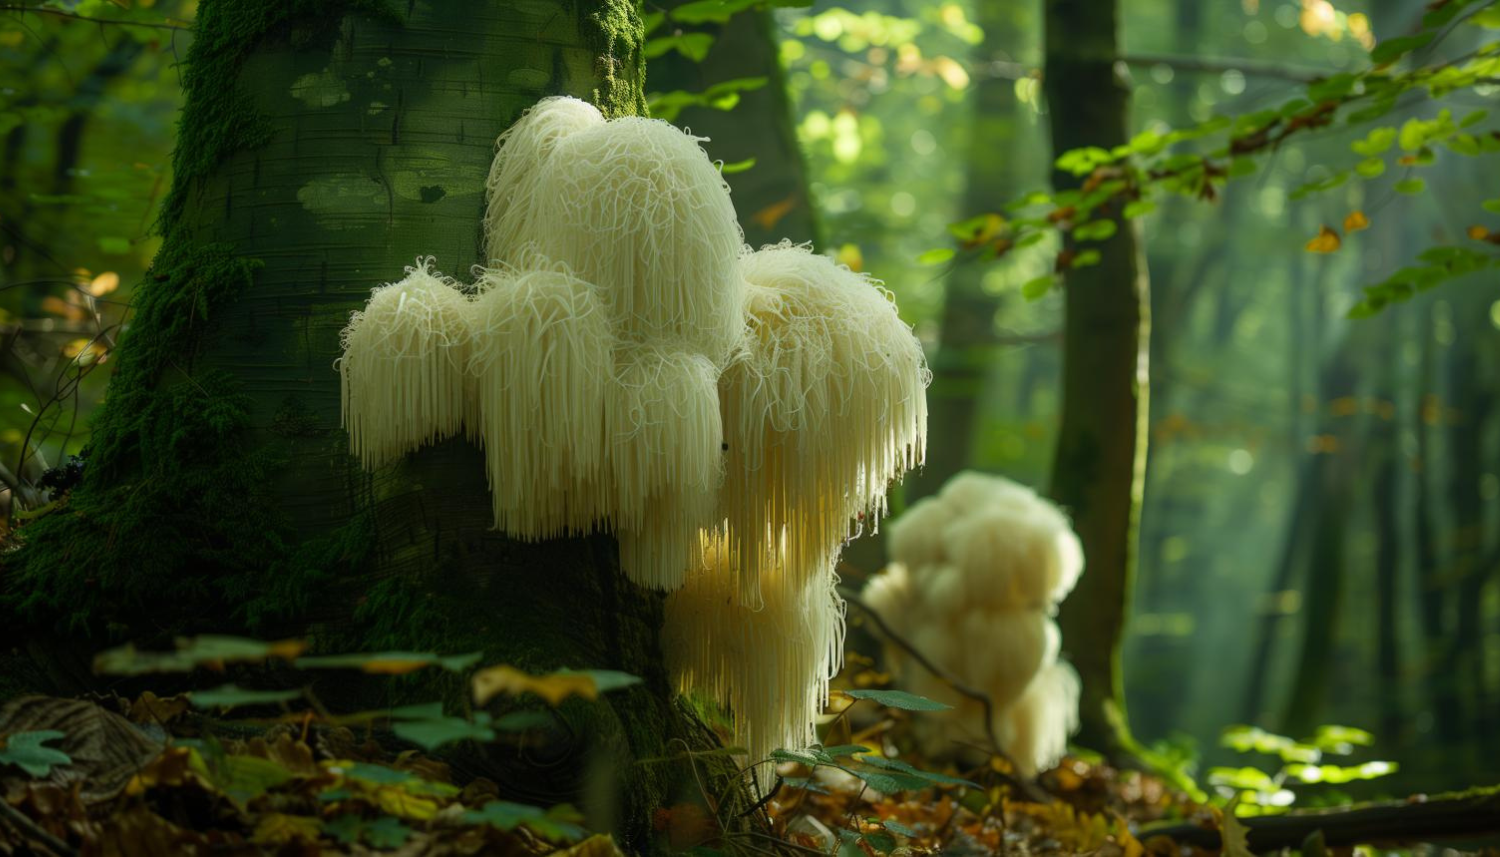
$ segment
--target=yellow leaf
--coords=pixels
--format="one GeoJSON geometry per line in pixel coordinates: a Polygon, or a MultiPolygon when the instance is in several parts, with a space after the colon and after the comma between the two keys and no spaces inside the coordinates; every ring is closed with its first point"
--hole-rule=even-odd
{"type": "Polygon", "coordinates": [[[1322,225],[1319,230],[1319,234],[1304,246],[1307,252],[1328,254],[1337,251],[1341,245],[1341,240],[1339,234],[1327,225],[1322,225]]]}
{"type": "Polygon", "coordinates": [[[606,834],[595,834],[587,839],[566,849],[552,853],[551,857],[624,857],[621,851],[610,835],[606,834]]]}
{"type": "Polygon", "coordinates": [[[836,261],[856,272],[864,270],[864,263],[862,252],[857,244],[847,243],[840,247],[835,257],[836,261]]]}
{"type": "Polygon", "coordinates": [[[589,701],[597,698],[597,688],[593,679],[586,674],[562,673],[534,676],[512,667],[501,665],[480,670],[474,675],[472,686],[476,703],[482,705],[495,696],[503,693],[515,695],[527,692],[536,694],[554,707],[569,696],[577,695],[589,701]]]}
{"type": "Polygon", "coordinates": [[[774,228],[776,224],[796,207],[798,199],[798,194],[794,193],[779,201],[771,204],[754,213],[751,218],[756,223],[763,228],[768,230],[774,228]]]}
{"type": "Polygon", "coordinates": [[[1468,237],[1474,240],[1486,240],[1490,235],[1490,231],[1485,226],[1479,225],[1473,225],[1468,228],[1467,233],[1468,237]]]}
{"type": "Polygon", "coordinates": [[[1344,220],[1344,229],[1346,233],[1351,233],[1365,229],[1371,225],[1366,215],[1361,211],[1353,211],[1344,220]]]}
{"type": "Polygon", "coordinates": [[[261,845],[284,845],[294,841],[305,842],[314,842],[318,839],[321,829],[320,821],[316,818],[278,813],[271,813],[262,817],[252,834],[251,842],[261,845]]]}
{"type": "Polygon", "coordinates": [[[117,272],[105,272],[93,278],[85,289],[90,294],[96,297],[108,294],[116,290],[120,283],[120,278],[117,272]]]}
{"type": "Polygon", "coordinates": [[[411,820],[423,821],[431,819],[437,815],[438,806],[435,801],[413,795],[397,787],[391,786],[381,786],[374,791],[373,798],[378,807],[388,814],[411,820]]]}

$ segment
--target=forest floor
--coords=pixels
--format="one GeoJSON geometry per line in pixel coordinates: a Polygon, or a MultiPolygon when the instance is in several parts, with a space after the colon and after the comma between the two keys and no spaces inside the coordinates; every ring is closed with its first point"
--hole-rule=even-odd
{"type": "MultiPolygon", "coordinates": [[[[138,697],[77,700],[30,697],[11,703],[0,717],[9,744],[0,749],[0,854],[105,855],[393,854],[398,855],[600,855],[616,853],[611,839],[589,835],[583,815],[568,807],[541,808],[506,802],[488,779],[457,781],[449,766],[418,749],[392,750],[359,726],[280,722],[247,731],[244,721],[222,727],[240,738],[211,738],[217,722],[197,713],[187,697],[158,698],[148,692],[138,697]]],[[[699,855],[776,852],[837,854],[848,857],[917,853],[994,854],[1186,855],[1201,849],[1140,832],[1154,821],[1173,820],[1212,830],[1224,823],[1222,811],[1193,802],[1155,777],[1070,758],[1035,782],[1044,803],[1019,798],[1007,782],[1003,761],[978,772],[925,773],[918,758],[876,767],[850,756],[831,766],[780,763],[770,797],[757,808],[753,832],[727,833],[708,800],[662,808],[652,821],[659,841],[671,850],[699,855]]],[[[885,724],[903,718],[904,712],[880,710],[885,724]]]]}
{"type": "MultiPolygon", "coordinates": [[[[495,781],[457,773],[444,759],[462,760],[469,741],[523,743],[544,712],[523,709],[492,719],[482,706],[495,693],[526,694],[553,705],[570,694],[593,698],[640,680],[602,670],[531,676],[505,666],[474,672],[475,711],[452,717],[437,703],[342,715],[326,712],[307,686],[300,690],[252,690],[232,685],[174,696],[19,697],[0,708],[0,855],[143,857],[147,855],[542,855],[606,857],[621,853],[614,839],[590,829],[590,817],[570,806],[535,806],[502,799],[495,781]],[[272,712],[267,718],[239,718],[244,709],[272,712]]],[[[695,857],[756,854],[903,857],[911,854],[1117,857],[1227,855],[1294,849],[1312,857],[1352,853],[1354,843],[1405,843],[1500,834],[1500,788],[1315,814],[1237,818],[1233,807],[1197,801],[1162,778],[1072,756],[1034,780],[1019,780],[1001,755],[970,769],[900,751],[921,699],[898,691],[851,689],[834,693],[837,716],[823,730],[845,743],[786,751],[751,766],[767,793],[756,804],[733,787],[716,797],[699,783],[653,813],[648,834],[638,824],[635,847],[695,857]]],[[[426,668],[466,672],[475,659],[401,653],[302,658],[302,644],[205,637],[179,642],[179,652],[149,655],[127,646],[101,655],[95,670],[131,675],[281,659],[314,669],[352,669],[388,677],[426,668]]],[[[722,748],[682,756],[696,775],[699,756],[733,753],[722,748]]]]}

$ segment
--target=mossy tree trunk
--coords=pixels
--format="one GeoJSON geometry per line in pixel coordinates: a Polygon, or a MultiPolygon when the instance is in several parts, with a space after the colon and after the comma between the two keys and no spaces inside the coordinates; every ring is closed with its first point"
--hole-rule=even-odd
{"type": "MultiPolygon", "coordinates": [[[[1063,604],[1060,618],[1065,650],[1082,679],[1079,743],[1116,755],[1133,747],[1126,722],[1119,650],[1131,592],[1141,491],[1144,475],[1148,385],[1149,289],[1138,224],[1123,221],[1115,236],[1098,244],[1100,264],[1070,272],[1066,278],[1062,418],[1051,478],[1051,496],[1071,514],[1088,563],[1077,588],[1063,604]]],[[[1054,154],[1089,145],[1108,149],[1128,142],[1129,90],[1117,74],[1118,0],[1045,0],[1045,82],[1054,154]]],[[[1053,183],[1059,190],[1078,186],[1078,178],[1056,171],[1053,183]]]]}
{"type": "Polygon", "coordinates": [[[581,800],[598,825],[618,826],[640,847],[649,805],[670,799],[691,772],[634,760],[668,754],[667,742],[695,733],[673,702],[657,641],[662,598],[626,583],[607,535],[526,545],[493,530],[482,452],[460,439],[425,449],[375,473],[365,473],[347,453],[336,370],[340,330],[378,284],[398,279],[417,256],[434,255],[439,268],[463,279],[480,256],[485,180],[497,136],[539,97],[564,93],[592,100],[609,116],[643,112],[640,20],[627,0],[547,0],[386,6],[382,0],[205,0],[184,77],[187,95],[175,157],[175,185],[162,217],[163,249],[137,294],[135,314],[93,436],[86,480],[64,508],[29,525],[5,575],[6,610],[32,630],[38,653],[45,633],[88,636],[87,648],[151,634],[242,630],[265,636],[308,633],[319,648],[484,651],[486,661],[542,670],[564,667],[617,669],[644,677],[644,684],[600,702],[563,705],[546,745],[527,754],[467,760],[519,797],[539,803],[581,800]]]}

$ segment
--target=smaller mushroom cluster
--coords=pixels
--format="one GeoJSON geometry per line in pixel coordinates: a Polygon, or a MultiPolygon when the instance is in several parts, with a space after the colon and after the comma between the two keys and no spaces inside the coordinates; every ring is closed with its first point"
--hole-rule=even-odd
{"type": "Polygon", "coordinates": [[[837,555],[850,533],[879,519],[888,483],[922,460],[928,374],[920,344],[878,282],[786,241],[754,252],[744,246],[727,185],[695,138],[662,121],[628,117],[606,121],[594,107],[575,98],[545,98],[502,134],[487,186],[485,245],[489,261],[466,287],[433,272],[431,260],[419,260],[401,281],[378,288],[345,330],[340,372],[351,450],[372,470],[430,443],[461,434],[483,446],[496,528],[532,540],[607,530],[619,541],[621,570],[637,583],[669,592],[663,643],[680,689],[708,692],[733,710],[741,740],[758,759],[777,746],[805,746],[842,655],[843,605],[835,592],[837,555]]]}
{"type": "MultiPolygon", "coordinates": [[[[1052,766],[1064,753],[1068,735],[1076,728],[1079,685],[1075,670],[1059,657],[1061,637],[1053,616],[1083,570],[1082,548],[1064,513],[1030,489],[1005,478],[966,471],[952,478],[938,495],[915,503],[889,527],[890,565],[867,583],[862,597],[897,633],[963,683],[990,696],[995,738],[1024,774],[1052,766]]],[[[957,693],[888,644],[886,658],[902,686],[918,694],[951,703],[954,708],[919,721],[918,735],[928,752],[953,753],[952,741],[981,746],[989,744],[982,705],[957,693]]]]}

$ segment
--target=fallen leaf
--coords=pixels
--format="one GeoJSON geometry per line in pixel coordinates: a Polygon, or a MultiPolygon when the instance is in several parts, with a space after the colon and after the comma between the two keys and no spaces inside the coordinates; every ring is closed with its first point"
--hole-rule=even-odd
{"type": "Polygon", "coordinates": [[[513,667],[502,665],[479,670],[473,677],[472,684],[476,704],[483,705],[495,696],[503,693],[514,695],[529,692],[540,697],[555,707],[569,696],[577,695],[587,700],[595,700],[598,691],[594,680],[586,674],[574,673],[556,673],[540,676],[533,676],[513,667]]]}

